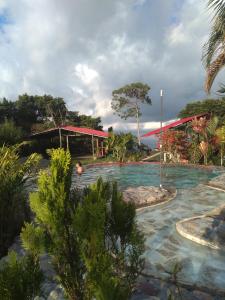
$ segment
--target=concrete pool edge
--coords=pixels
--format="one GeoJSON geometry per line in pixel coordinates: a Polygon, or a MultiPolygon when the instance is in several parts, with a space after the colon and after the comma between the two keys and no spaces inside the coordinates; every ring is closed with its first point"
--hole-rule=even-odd
{"type": "Polygon", "coordinates": [[[194,220],[201,219],[209,217],[205,214],[205,215],[196,216],[194,217],[186,218],[177,222],[176,225],[176,229],[179,234],[185,238],[194,242],[201,245],[206,246],[212,249],[217,250],[225,250],[218,246],[218,245],[206,240],[206,239],[199,237],[190,233],[186,230],[184,229],[183,224],[194,220]]]}
{"type": "Polygon", "coordinates": [[[205,186],[207,186],[209,188],[220,191],[225,192],[225,188],[220,187],[222,186],[211,184],[205,184],[205,186]]]}
{"type": "MultiPolygon", "coordinates": [[[[190,240],[201,245],[206,246],[212,249],[216,250],[220,250],[225,251],[224,249],[219,246],[219,245],[206,240],[206,239],[196,236],[187,231],[187,229],[184,229],[183,224],[194,220],[199,219],[209,218],[210,214],[210,211],[209,213],[193,217],[186,218],[177,222],[176,225],[176,229],[179,234],[185,238],[190,240]]],[[[213,189],[221,192],[225,192],[225,187],[221,187],[221,184],[220,184],[216,184],[215,180],[219,179],[218,183],[219,182],[220,183],[220,178],[222,177],[223,179],[224,175],[220,175],[216,176],[213,183],[209,182],[206,184],[204,185],[210,189],[213,189]]],[[[216,216],[210,216],[215,219],[216,219],[216,216]]]]}

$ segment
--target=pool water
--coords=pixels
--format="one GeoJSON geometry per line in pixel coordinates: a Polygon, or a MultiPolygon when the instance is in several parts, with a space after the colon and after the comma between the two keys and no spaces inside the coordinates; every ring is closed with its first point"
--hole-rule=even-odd
{"type": "MultiPolygon", "coordinates": [[[[177,190],[177,197],[170,202],[156,207],[149,207],[137,212],[137,218],[139,226],[146,237],[146,249],[145,254],[146,262],[145,273],[165,277],[172,269],[176,261],[182,264],[182,270],[178,277],[187,283],[196,284],[210,288],[225,290],[225,252],[215,250],[199,245],[180,236],[176,231],[176,222],[182,219],[203,214],[225,203],[225,193],[208,188],[204,184],[209,180],[219,174],[206,170],[181,167],[163,168],[163,184],[166,186],[176,186],[177,190]]],[[[145,165],[109,166],[88,168],[79,180],[75,175],[73,179],[74,183],[87,184],[95,181],[101,175],[104,179],[117,180],[121,189],[131,186],[159,186],[159,165],[147,164],[145,165]]]]}
{"type": "MultiPolygon", "coordinates": [[[[121,189],[123,189],[129,186],[159,186],[160,182],[159,177],[159,164],[146,164],[134,165],[130,165],[124,165],[120,166],[116,165],[106,166],[99,166],[95,167],[87,168],[81,178],[77,176],[74,177],[74,182],[82,183],[82,185],[89,184],[96,181],[100,175],[103,179],[110,180],[116,180],[118,183],[121,189]]],[[[162,173],[162,181],[163,185],[168,186],[172,186],[178,188],[191,188],[198,185],[200,183],[206,183],[212,178],[216,176],[216,173],[211,172],[205,169],[197,169],[185,167],[165,167],[164,165],[162,173]]]]}

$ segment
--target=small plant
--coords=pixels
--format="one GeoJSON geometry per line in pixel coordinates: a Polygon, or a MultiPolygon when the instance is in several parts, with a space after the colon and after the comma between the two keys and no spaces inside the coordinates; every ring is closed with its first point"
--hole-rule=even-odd
{"type": "Polygon", "coordinates": [[[32,300],[35,296],[40,295],[40,290],[41,284],[43,280],[43,275],[39,265],[38,259],[31,254],[27,254],[26,256],[19,258],[16,253],[12,251],[9,254],[8,258],[0,264],[0,300],[32,300]]]}
{"type": "Polygon", "coordinates": [[[111,131],[109,137],[107,141],[107,146],[106,146],[108,154],[112,154],[112,156],[114,160],[122,163],[128,161],[136,161],[141,159],[146,153],[145,149],[141,149],[143,145],[141,143],[141,147],[138,145],[136,137],[135,137],[130,133],[125,133],[115,134],[111,131]]]}

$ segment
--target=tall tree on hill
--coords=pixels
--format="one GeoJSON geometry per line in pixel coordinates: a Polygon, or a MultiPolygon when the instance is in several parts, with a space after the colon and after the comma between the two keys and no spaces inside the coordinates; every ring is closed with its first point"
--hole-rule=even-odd
{"type": "Polygon", "coordinates": [[[131,83],[133,84],[126,85],[112,92],[112,99],[111,106],[115,113],[123,119],[128,119],[126,118],[134,117],[136,118],[137,126],[137,134],[139,146],[141,144],[140,133],[140,117],[141,115],[140,104],[147,104],[151,105],[152,103],[150,98],[148,94],[150,90],[150,86],[147,86],[149,85],[138,82],[136,83],[131,83]]]}
{"type": "Polygon", "coordinates": [[[205,89],[208,94],[211,89],[213,82],[220,70],[224,67],[225,63],[225,0],[208,0],[208,8],[213,10],[213,16],[211,30],[210,35],[208,41],[204,46],[203,51],[203,62],[207,71],[205,83],[205,89]]]}

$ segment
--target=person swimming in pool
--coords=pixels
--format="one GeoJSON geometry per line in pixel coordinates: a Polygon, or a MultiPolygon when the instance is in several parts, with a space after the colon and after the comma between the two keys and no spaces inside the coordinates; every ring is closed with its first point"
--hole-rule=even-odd
{"type": "Polygon", "coordinates": [[[82,175],[82,174],[84,171],[83,167],[80,161],[77,163],[76,164],[76,172],[78,175],[82,175]]]}

